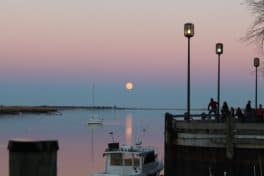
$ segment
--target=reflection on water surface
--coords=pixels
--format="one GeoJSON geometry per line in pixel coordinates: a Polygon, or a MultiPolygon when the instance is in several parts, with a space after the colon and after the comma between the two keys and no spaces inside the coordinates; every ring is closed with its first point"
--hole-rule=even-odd
{"type": "Polygon", "coordinates": [[[8,152],[7,148],[8,140],[16,138],[31,139],[38,139],[42,140],[49,139],[55,139],[59,140],[58,163],[58,176],[70,176],[74,175],[83,176],[92,175],[94,172],[103,171],[104,167],[104,160],[102,156],[104,150],[109,142],[113,142],[109,134],[112,130],[115,140],[120,142],[120,144],[133,144],[139,138],[143,141],[143,145],[154,146],[158,149],[160,156],[164,156],[163,155],[164,111],[116,111],[108,110],[93,112],[86,110],[73,110],[69,111],[63,111],[63,116],[49,115],[30,115],[6,116],[0,118],[0,176],[8,176],[8,152]],[[88,125],[87,122],[90,116],[95,113],[104,119],[103,125],[88,125]],[[146,129],[143,136],[142,133],[142,129],[146,129]]]}

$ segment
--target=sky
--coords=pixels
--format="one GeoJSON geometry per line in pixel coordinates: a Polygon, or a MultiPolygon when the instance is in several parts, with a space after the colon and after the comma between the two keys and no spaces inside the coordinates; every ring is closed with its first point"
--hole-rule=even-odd
{"type": "MultiPolygon", "coordinates": [[[[191,40],[191,108],[207,107],[210,97],[217,98],[217,56],[215,52],[215,44],[221,41],[224,45],[224,52],[221,58],[221,102],[226,101],[232,106],[239,106],[244,107],[248,99],[254,101],[255,79],[253,63],[253,57],[263,57],[254,44],[250,44],[242,40],[253,21],[254,17],[242,0],[205,0],[201,1],[193,0],[186,1],[180,0],[132,0],[87,0],[47,0],[43,1],[29,0],[5,0],[0,2],[0,104],[5,105],[91,105],[92,84],[95,86],[95,105],[180,108],[186,107],[187,91],[187,40],[183,34],[184,23],[191,22],[195,24],[195,35],[191,40]],[[134,90],[126,91],[124,86],[127,81],[134,82],[134,90]]],[[[259,78],[259,103],[264,103],[264,76],[259,78]]]]}

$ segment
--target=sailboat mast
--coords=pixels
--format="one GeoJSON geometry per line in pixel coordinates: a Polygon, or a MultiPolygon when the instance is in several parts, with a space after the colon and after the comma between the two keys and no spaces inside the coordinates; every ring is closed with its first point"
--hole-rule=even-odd
{"type": "Polygon", "coordinates": [[[92,88],[92,106],[94,106],[94,91],[95,87],[93,83],[92,88]]]}

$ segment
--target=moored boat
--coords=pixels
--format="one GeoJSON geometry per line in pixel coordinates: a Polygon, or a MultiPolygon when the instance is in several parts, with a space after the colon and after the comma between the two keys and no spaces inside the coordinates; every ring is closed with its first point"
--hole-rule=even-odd
{"type": "MultiPolygon", "coordinates": [[[[89,118],[88,123],[87,121],[88,125],[98,125],[96,124],[101,125],[103,124],[103,119],[98,117],[97,115],[92,114],[91,118],[89,118]]],[[[94,108],[95,107],[94,104],[94,91],[95,87],[93,84],[92,89],[92,107],[94,108]]]]}
{"type": "Polygon", "coordinates": [[[91,125],[94,124],[102,124],[103,123],[103,119],[101,118],[97,118],[93,116],[88,120],[87,124],[88,122],[88,126],[90,123],[91,125]]]}
{"type": "Polygon", "coordinates": [[[158,176],[163,168],[163,163],[159,160],[155,151],[154,148],[150,147],[144,147],[140,145],[135,145],[131,146],[125,145],[119,146],[119,143],[109,143],[108,146],[103,155],[105,158],[105,171],[100,173],[96,173],[95,176],[158,176]]]}

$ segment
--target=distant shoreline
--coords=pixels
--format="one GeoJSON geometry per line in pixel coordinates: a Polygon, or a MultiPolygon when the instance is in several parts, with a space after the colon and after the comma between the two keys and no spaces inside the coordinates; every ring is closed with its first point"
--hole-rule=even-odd
{"type": "MultiPolygon", "coordinates": [[[[168,110],[166,111],[177,110],[182,111],[186,109],[182,108],[159,108],[145,107],[141,108],[137,107],[127,107],[107,106],[50,106],[46,105],[40,106],[2,106],[4,105],[0,106],[0,115],[13,114],[15,115],[23,113],[30,114],[61,114],[61,112],[59,111],[68,110],[80,109],[93,110],[168,110]]],[[[202,108],[195,108],[197,109],[192,109],[195,110],[202,111],[206,111],[206,109],[202,108]]]]}

